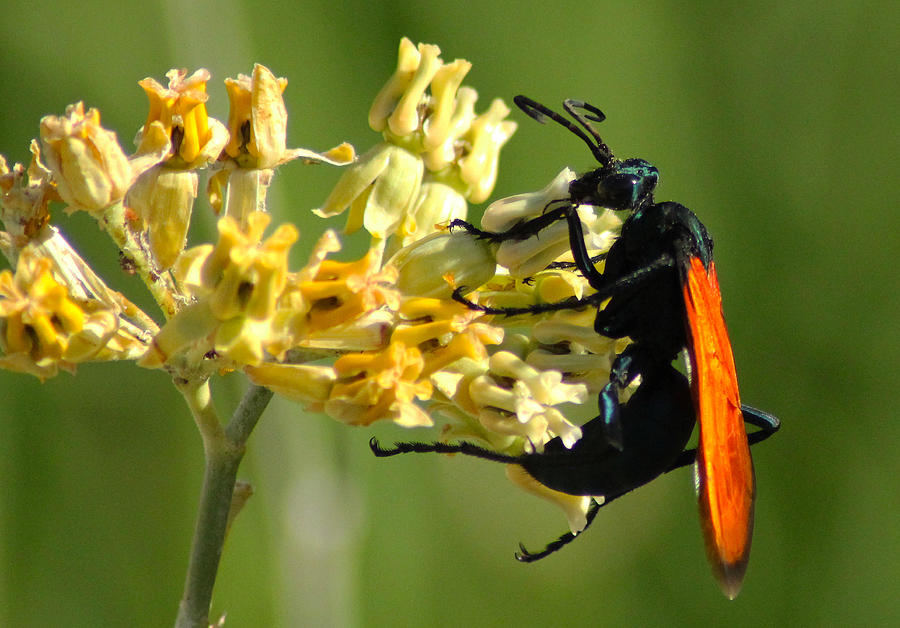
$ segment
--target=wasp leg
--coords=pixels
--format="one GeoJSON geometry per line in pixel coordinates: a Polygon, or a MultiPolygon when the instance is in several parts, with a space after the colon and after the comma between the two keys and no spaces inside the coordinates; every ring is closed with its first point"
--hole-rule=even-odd
{"type": "Polygon", "coordinates": [[[600,508],[610,502],[613,498],[604,500],[603,504],[593,501],[586,515],[586,523],[583,529],[579,532],[575,533],[569,532],[562,535],[556,540],[547,544],[543,550],[533,553],[526,549],[522,543],[519,543],[519,550],[515,554],[516,559],[520,562],[527,563],[538,561],[559,550],[574,540],[578,536],[585,532],[594,520],[600,508]]]}
{"type": "Polygon", "coordinates": [[[609,381],[599,393],[598,403],[604,429],[605,436],[610,445],[620,451],[624,450],[623,432],[619,396],[620,392],[630,385],[635,378],[644,370],[644,366],[652,363],[653,358],[647,354],[639,344],[631,344],[615,358],[610,370],[609,381]]]}
{"type": "MultiPolygon", "coordinates": [[[[642,373],[643,381],[629,400],[621,408],[621,419],[624,430],[625,450],[617,450],[610,445],[606,437],[605,417],[600,416],[582,426],[583,437],[568,450],[557,438],[546,444],[542,453],[522,456],[521,464],[531,476],[546,486],[569,494],[603,496],[603,504],[593,503],[587,514],[589,524],[593,519],[598,508],[646,484],[668,470],[684,449],[694,427],[694,414],[690,388],[686,378],[668,364],[642,373]]],[[[520,562],[532,562],[551,554],[572,541],[578,534],[566,533],[540,551],[532,554],[520,546],[520,562]]]]}
{"type": "Polygon", "coordinates": [[[759,431],[752,433],[748,433],[748,440],[751,446],[766,439],[775,433],[780,429],[781,423],[778,418],[764,411],[743,404],[741,408],[745,422],[759,428],[759,431]]]}
{"type": "Polygon", "coordinates": [[[492,232],[479,229],[470,223],[460,219],[453,220],[449,225],[450,229],[463,229],[468,233],[491,242],[498,243],[509,241],[520,241],[536,236],[543,230],[555,223],[567,218],[569,213],[575,213],[574,208],[566,198],[553,201],[550,201],[541,215],[517,224],[503,232],[492,232]]]}
{"type": "MultiPolygon", "coordinates": [[[[742,411],[745,423],[761,429],[755,432],[748,432],[747,435],[749,444],[753,445],[767,439],[779,430],[781,425],[780,420],[774,416],[766,412],[746,405],[741,406],[742,411]]],[[[683,452],[667,472],[680,468],[691,465],[695,462],[697,451],[696,447],[683,452]]]]}
{"type": "Polygon", "coordinates": [[[370,448],[376,457],[388,457],[408,453],[432,453],[453,454],[458,453],[497,462],[514,464],[519,462],[519,458],[515,456],[510,456],[493,451],[465,442],[454,444],[435,442],[430,443],[414,442],[407,442],[395,443],[393,447],[389,448],[382,447],[377,439],[373,437],[369,442],[370,448]]]}

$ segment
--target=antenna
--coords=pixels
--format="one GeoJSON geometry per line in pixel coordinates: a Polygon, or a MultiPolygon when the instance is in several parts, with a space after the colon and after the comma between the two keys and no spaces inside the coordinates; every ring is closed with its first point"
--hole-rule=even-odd
{"type": "Polygon", "coordinates": [[[537,121],[543,123],[549,118],[561,125],[584,141],[587,145],[598,162],[604,166],[610,165],[615,159],[611,151],[591,123],[604,121],[606,117],[599,108],[580,100],[568,99],[563,102],[564,108],[584,130],[560,114],[537,102],[523,95],[519,95],[514,98],[515,104],[525,113],[537,121]]]}

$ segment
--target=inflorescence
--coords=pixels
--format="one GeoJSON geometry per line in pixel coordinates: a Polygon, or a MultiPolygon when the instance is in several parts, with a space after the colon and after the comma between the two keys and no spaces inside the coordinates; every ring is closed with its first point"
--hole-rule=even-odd
{"type": "MultiPolygon", "coordinates": [[[[445,423],[441,439],[477,441],[488,448],[512,455],[538,450],[557,435],[570,447],[582,431],[565,417],[560,406],[590,404],[609,377],[610,361],[623,346],[592,331],[593,311],[568,310],[511,317],[488,316],[451,299],[459,287],[474,301],[499,307],[518,307],[585,296],[590,286],[572,266],[554,263],[571,259],[565,222],[556,223],[537,238],[493,244],[447,225],[467,216],[469,203],[486,202],[496,182],[500,149],[516,131],[507,106],[497,98],[483,113],[475,114],[477,93],[462,83],[472,64],[466,61],[443,62],[438,47],[401,40],[397,67],[371,105],[368,123],[383,139],[359,158],[348,143],[321,153],[285,147],[287,115],[282,95],[288,82],[261,65],[226,83],[231,108],[226,125],[206,114],[208,71],[170,70],[166,87],[150,77],[139,82],[149,100],[149,114],[127,156],[113,132],[102,127],[99,112],[76,102],[61,116],[43,117],[29,167],[0,160],[0,249],[14,268],[0,273],[0,367],[46,379],[85,362],[131,360],[148,369],[164,369],[179,381],[204,381],[217,374],[242,370],[253,382],[344,423],[360,426],[387,419],[405,427],[432,426],[438,414],[445,423]],[[336,187],[314,213],[324,218],[346,214],[344,234],[363,229],[370,236],[368,251],[358,260],[338,261],[342,241],[334,229],[322,229],[306,265],[292,271],[288,266],[289,251],[301,234],[293,224],[270,225],[266,193],[277,167],[296,161],[344,168],[336,187]],[[67,212],[86,211],[119,248],[122,269],[142,279],[161,311],[154,318],[104,282],[52,223],[51,203],[67,212]],[[185,248],[202,169],[207,171],[204,194],[218,217],[218,241],[185,248]]],[[[498,232],[544,211],[551,201],[565,197],[575,174],[567,168],[543,190],[495,201],[485,212],[482,228],[498,232]]],[[[606,209],[578,207],[591,254],[602,254],[614,240],[620,220],[606,209]]],[[[590,498],[552,492],[511,466],[510,479],[564,507],[572,530],[581,530],[590,498]]]]}

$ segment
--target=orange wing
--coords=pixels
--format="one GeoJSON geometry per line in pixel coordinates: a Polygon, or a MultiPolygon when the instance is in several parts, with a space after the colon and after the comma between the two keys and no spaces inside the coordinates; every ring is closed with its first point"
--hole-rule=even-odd
{"type": "Polygon", "coordinates": [[[743,418],[732,351],[721,307],[721,297],[714,265],[710,263],[708,273],[699,258],[691,257],[683,287],[689,334],[692,388],[700,427],[700,444],[695,466],[695,479],[708,558],[721,588],[727,597],[734,599],[739,592],[749,557],[753,524],[754,492],[754,474],[743,418]]]}

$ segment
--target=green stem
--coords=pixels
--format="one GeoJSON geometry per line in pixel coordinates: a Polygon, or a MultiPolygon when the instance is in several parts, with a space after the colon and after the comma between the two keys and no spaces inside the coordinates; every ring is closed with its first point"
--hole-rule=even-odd
{"type": "Polygon", "coordinates": [[[244,453],[246,441],[272,396],[271,390],[251,384],[227,428],[223,429],[211,400],[208,381],[200,383],[176,381],[176,385],[184,396],[192,412],[203,439],[206,462],[203,485],[183,596],[179,606],[176,628],[209,628],[208,616],[215,580],[229,522],[229,514],[236,481],[237,471],[244,453]]]}
{"type": "Polygon", "coordinates": [[[226,434],[231,441],[245,443],[267,405],[272,398],[274,393],[266,387],[251,384],[243,398],[226,430],[226,434]]]}
{"type": "Polygon", "coordinates": [[[132,230],[128,228],[125,216],[125,206],[120,202],[106,209],[99,223],[112,238],[125,258],[133,262],[136,273],[141,277],[168,320],[176,313],[177,307],[174,296],[180,294],[169,271],[159,271],[153,262],[153,257],[132,230]]]}

